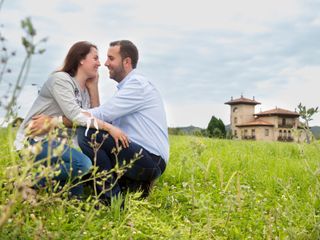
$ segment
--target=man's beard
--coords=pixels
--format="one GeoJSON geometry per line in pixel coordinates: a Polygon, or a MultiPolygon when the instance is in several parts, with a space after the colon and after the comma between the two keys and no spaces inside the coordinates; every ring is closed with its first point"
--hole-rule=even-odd
{"type": "Polygon", "coordinates": [[[113,69],[111,73],[110,71],[110,78],[116,80],[114,81],[120,82],[125,76],[125,72],[123,66],[124,65],[122,65],[118,67],[113,69]]]}

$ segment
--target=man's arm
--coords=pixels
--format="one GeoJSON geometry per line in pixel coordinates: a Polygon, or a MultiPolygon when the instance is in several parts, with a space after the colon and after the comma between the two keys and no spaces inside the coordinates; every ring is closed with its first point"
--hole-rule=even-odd
{"type": "Polygon", "coordinates": [[[32,119],[26,128],[26,131],[27,135],[32,136],[37,136],[42,135],[47,133],[54,128],[63,123],[63,119],[61,115],[61,117],[54,117],[42,114],[32,117],[32,119]]]}
{"type": "Polygon", "coordinates": [[[144,93],[145,89],[145,86],[142,86],[140,82],[134,79],[127,83],[125,87],[117,91],[114,96],[105,103],[95,108],[87,110],[93,114],[96,118],[101,119],[107,122],[111,122],[118,118],[132,113],[138,111],[145,106],[147,100],[144,93]]]}
{"type": "Polygon", "coordinates": [[[121,129],[116,127],[109,123],[103,121],[92,116],[89,112],[83,111],[82,114],[87,115],[85,116],[90,117],[90,119],[94,121],[92,124],[92,121],[90,127],[98,127],[98,129],[101,129],[109,133],[113,138],[115,142],[117,150],[119,150],[119,141],[121,142],[123,147],[125,148],[129,147],[129,143],[130,141],[128,137],[121,129]]]}
{"type": "MultiPolygon", "coordinates": [[[[31,136],[36,136],[44,134],[49,132],[49,131],[63,123],[64,125],[69,127],[71,123],[71,127],[72,126],[72,122],[64,116],[54,117],[42,114],[33,117],[27,128],[27,134],[31,136]]],[[[119,140],[125,148],[129,146],[129,140],[126,134],[120,129],[106,122],[104,122],[96,118],[92,118],[97,124],[99,129],[100,129],[107,131],[114,139],[116,144],[117,149],[119,149],[119,140]]],[[[81,112],[88,117],[91,117],[89,113],[87,112],[81,112]]],[[[90,127],[94,127],[94,123],[91,123],[90,127]]]]}
{"type": "Polygon", "coordinates": [[[66,127],[71,128],[73,125],[72,121],[71,121],[67,118],[64,116],[54,117],[42,114],[38,115],[35,115],[32,119],[28,125],[27,130],[28,134],[32,135],[30,136],[35,136],[42,135],[47,133],[52,129],[56,127],[60,124],[62,124],[66,127]]]}

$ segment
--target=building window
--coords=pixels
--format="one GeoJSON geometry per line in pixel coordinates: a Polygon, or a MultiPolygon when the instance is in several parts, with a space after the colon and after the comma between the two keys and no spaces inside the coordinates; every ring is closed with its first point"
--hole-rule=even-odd
{"type": "Polygon", "coordinates": [[[251,129],[251,134],[254,138],[255,134],[255,129],[251,129]]]}
{"type": "Polygon", "coordinates": [[[234,107],[233,112],[237,112],[238,108],[236,107],[234,107]]]}
{"type": "Polygon", "coordinates": [[[292,131],[288,130],[288,138],[291,138],[291,132],[292,131]]]}
{"type": "Polygon", "coordinates": [[[282,130],[279,130],[279,136],[282,137],[282,130]]]}
{"type": "Polygon", "coordinates": [[[234,130],[234,136],[238,137],[237,136],[237,130],[234,130]]]}
{"type": "Polygon", "coordinates": [[[234,124],[237,124],[237,117],[235,117],[234,120],[234,124]]]}
{"type": "Polygon", "coordinates": [[[286,119],[284,117],[282,120],[282,126],[286,126],[286,119]]]}
{"type": "Polygon", "coordinates": [[[269,129],[265,129],[265,136],[269,136],[269,129]]]}
{"type": "Polygon", "coordinates": [[[248,134],[248,130],[246,128],[244,131],[244,136],[247,136],[248,134]]]}

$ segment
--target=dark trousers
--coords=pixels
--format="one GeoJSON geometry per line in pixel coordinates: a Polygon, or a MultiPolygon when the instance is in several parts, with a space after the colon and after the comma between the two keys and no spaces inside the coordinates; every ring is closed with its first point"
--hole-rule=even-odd
{"type": "Polygon", "coordinates": [[[119,152],[115,152],[116,145],[114,140],[110,135],[106,138],[102,137],[108,133],[100,130],[96,137],[96,142],[102,144],[97,152],[96,163],[94,163],[94,151],[92,145],[90,144],[92,135],[97,131],[93,129],[90,129],[87,136],[85,136],[85,127],[78,127],[77,132],[78,142],[82,152],[86,154],[98,168],[98,172],[105,171],[109,171],[114,168],[116,164],[122,166],[128,163],[135,158],[135,155],[141,152],[140,158],[133,163],[132,167],[125,169],[123,174],[118,181],[116,181],[117,177],[116,173],[111,173],[111,176],[97,180],[103,182],[103,185],[97,184],[95,186],[98,192],[104,191],[100,198],[110,198],[117,195],[122,191],[127,189],[130,190],[137,190],[140,188],[143,192],[147,196],[150,184],[164,172],[166,165],[164,160],[160,157],[152,154],[139,145],[131,141],[128,148],[122,148],[119,152]]]}

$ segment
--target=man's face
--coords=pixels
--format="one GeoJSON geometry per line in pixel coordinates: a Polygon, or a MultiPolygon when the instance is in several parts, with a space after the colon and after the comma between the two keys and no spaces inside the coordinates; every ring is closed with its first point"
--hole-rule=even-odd
{"type": "Polygon", "coordinates": [[[126,74],[123,64],[123,62],[120,53],[120,46],[113,46],[108,49],[107,57],[107,61],[105,62],[105,66],[107,66],[109,70],[109,76],[110,78],[116,80],[114,81],[120,82],[125,78],[126,74]]]}

